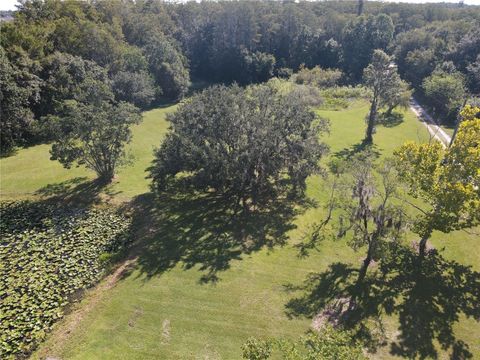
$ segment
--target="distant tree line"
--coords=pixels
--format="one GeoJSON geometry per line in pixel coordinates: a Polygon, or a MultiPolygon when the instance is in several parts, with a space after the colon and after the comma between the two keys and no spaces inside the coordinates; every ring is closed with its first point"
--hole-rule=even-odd
{"type": "Polygon", "coordinates": [[[396,39],[393,52],[400,73],[404,79],[411,83],[414,88],[418,90],[418,94],[436,115],[451,123],[455,122],[460,108],[465,105],[465,101],[472,95],[479,97],[480,89],[480,28],[478,22],[473,22],[467,18],[435,21],[399,34],[396,39]]]}
{"type": "Polygon", "coordinates": [[[157,1],[102,0],[95,1],[26,0],[14,14],[14,21],[1,22],[0,47],[2,120],[1,151],[7,152],[15,146],[43,140],[52,136],[42,127],[42,119],[51,115],[57,115],[63,101],[77,99],[80,91],[87,97],[92,85],[101,82],[113,93],[110,103],[129,102],[143,109],[160,100],[174,101],[186,96],[192,80],[226,83],[236,82],[241,85],[263,82],[274,76],[289,76],[301,68],[339,69],[342,73],[341,82],[352,84],[362,81],[363,70],[371,61],[374,50],[379,49],[394,57],[401,76],[412,84],[438,113],[453,119],[467,92],[477,93],[480,89],[479,27],[480,9],[476,7],[449,5],[390,4],[366,2],[360,12],[356,2],[236,2],[168,3],[157,1]]]}

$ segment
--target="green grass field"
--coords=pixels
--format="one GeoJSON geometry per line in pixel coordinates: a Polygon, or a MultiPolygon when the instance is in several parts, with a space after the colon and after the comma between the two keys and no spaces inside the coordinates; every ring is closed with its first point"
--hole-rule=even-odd
{"type": "MultiPolygon", "coordinates": [[[[146,112],[142,123],[134,128],[134,137],[129,147],[137,160],[133,166],[121,169],[115,182],[107,191],[107,196],[118,203],[132,198],[134,220],[139,226],[137,245],[133,251],[138,258],[136,267],[124,275],[114,287],[98,299],[92,291],[77,307],[87,307],[94,302],[92,309],[83,315],[74,331],[63,342],[52,336],[33,357],[43,358],[47,355],[65,359],[241,359],[241,344],[250,336],[299,338],[311,324],[310,318],[287,316],[286,304],[295,295],[286,290],[288,284],[301,285],[309,274],[325,271],[332,262],[343,262],[357,268],[364,254],[353,252],[343,241],[326,241],[306,259],[300,259],[294,246],[308,230],[309,226],[322,217],[324,195],[318,178],[312,177],[308,184],[307,195],[318,202],[318,206],[297,212],[295,216],[281,208],[272,210],[270,221],[260,230],[256,227],[262,219],[251,219],[241,224],[255,235],[267,231],[275,236],[287,238],[286,245],[247,251],[236,244],[224,245],[211,235],[219,228],[225,229],[226,236],[235,234],[236,229],[225,227],[218,200],[210,197],[193,198],[174,194],[155,200],[147,194],[149,182],[144,171],[151,163],[153,147],[158,146],[168,126],[164,116],[172,107],[146,112]],[[218,277],[217,282],[201,282],[213,269],[218,277]]],[[[93,174],[83,169],[65,170],[57,163],[48,160],[48,145],[41,145],[19,151],[15,156],[0,160],[2,176],[1,198],[31,197],[52,184],[64,184],[59,191],[73,185],[72,179],[80,178],[79,182],[92,178],[93,174]]],[[[356,103],[343,111],[319,111],[320,115],[331,119],[331,133],[324,139],[331,146],[331,156],[351,149],[363,139],[365,125],[364,118],[368,109],[365,103],[356,103]]],[[[433,244],[445,257],[480,270],[480,254],[476,249],[478,235],[460,232],[447,235],[435,234],[433,244]]],[[[429,135],[412,113],[407,112],[403,123],[392,127],[378,127],[374,140],[377,149],[385,157],[406,140],[425,141],[429,135]]],[[[454,328],[456,337],[468,343],[474,356],[480,357],[479,323],[462,319],[454,328]]],[[[385,317],[386,336],[390,342],[398,333],[398,313],[385,317]]],[[[372,356],[381,359],[393,357],[388,343],[372,356]]],[[[425,341],[437,343],[426,334],[425,341]]],[[[410,242],[415,238],[411,236],[405,241],[410,242]]],[[[438,357],[447,358],[445,352],[438,357]]]]}
{"type": "MultiPolygon", "coordinates": [[[[0,198],[5,199],[12,199],[27,198],[51,192],[66,190],[73,187],[77,184],[94,179],[95,173],[83,167],[74,167],[70,169],[64,169],[59,162],[49,160],[50,145],[40,145],[20,150],[13,156],[0,159],[1,184],[0,189],[0,198]]],[[[168,124],[165,118],[166,113],[174,111],[174,106],[144,112],[142,123],[133,127],[133,140],[127,147],[127,154],[132,157],[133,164],[120,168],[112,185],[105,190],[118,201],[127,200],[134,196],[148,191],[149,181],[145,178],[148,174],[145,170],[150,164],[153,158],[153,150],[160,145],[162,139],[168,128],[168,124]]]]}

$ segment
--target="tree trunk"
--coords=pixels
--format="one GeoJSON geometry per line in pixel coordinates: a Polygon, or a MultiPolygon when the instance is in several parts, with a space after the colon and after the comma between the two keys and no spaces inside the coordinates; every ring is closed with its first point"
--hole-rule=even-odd
{"type": "Polygon", "coordinates": [[[114,177],[114,171],[109,169],[97,174],[98,175],[98,181],[103,184],[107,184],[111,183],[114,177]]]}
{"type": "Polygon", "coordinates": [[[363,12],[364,2],[363,0],[358,0],[358,4],[357,15],[358,16],[362,15],[363,12]]]}
{"type": "Polygon", "coordinates": [[[356,282],[354,290],[350,299],[349,304],[348,310],[350,311],[353,310],[356,304],[356,299],[359,297],[362,285],[363,282],[366,276],[368,268],[372,260],[372,249],[373,251],[371,244],[369,244],[367,255],[365,259],[364,259],[361,267],[359,271],[359,275],[356,282]]]}
{"type": "Polygon", "coordinates": [[[385,113],[387,117],[391,116],[393,110],[395,106],[389,106],[385,113]]]}
{"type": "Polygon", "coordinates": [[[369,250],[366,257],[363,261],[362,267],[361,267],[357,281],[357,286],[359,286],[363,281],[364,280],[367,273],[368,268],[372,260],[372,257],[369,248],[369,250]]]}
{"type": "Polygon", "coordinates": [[[426,245],[428,240],[430,236],[428,235],[424,235],[426,236],[423,236],[419,243],[419,255],[420,259],[424,258],[426,254],[426,245]]]}
{"type": "Polygon", "coordinates": [[[249,207],[247,203],[247,197],[243,196],[242,198],[242,202],[243,210],[244,215],[247,215],[249,212],[249,207]]]}
{"type": "Polygon", "coordinates": [[[370,144],[373,142],[373,131],[374,129],[377,110],[377,101],[376,97],[374,97],[371,105],[368,120],[367,128],[366,132],[366,136],[364,140],[365,143],[370,144]]]}

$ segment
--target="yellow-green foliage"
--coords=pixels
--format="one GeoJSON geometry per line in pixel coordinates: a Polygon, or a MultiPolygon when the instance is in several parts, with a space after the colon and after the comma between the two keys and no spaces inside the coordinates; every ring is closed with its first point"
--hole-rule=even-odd
{"type": "Polygon", "coordinates": [[[453,143],[449,148],[445,149],[437,142],[422,144],[408,142],[395,152],[401,177],[408,185],[411,194],[415,197],[420,197],[429,205],[428,209],[423,209],[416,222],[416,232],[423,237],[428,237],[435,230],[448,232],[477,225],[480,221],[480,150],[479,146],[480,132],[480,119],[476,117],[480,109],[468,106],[461,113],[463,120],[459,127],[457,135],[453,143]]]}

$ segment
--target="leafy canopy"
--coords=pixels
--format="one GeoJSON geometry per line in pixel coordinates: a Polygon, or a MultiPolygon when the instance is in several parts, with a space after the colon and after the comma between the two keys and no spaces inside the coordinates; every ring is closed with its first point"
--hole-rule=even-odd
{"type": "Polygon", "coordinates": [[[431,76],[425,78],[422,86],[425,92],[425,94],[429,99],[437,113],[446,116],[455,117],[456,114],[466,93],[465,86],[465,79],[463,75],[456,71],[447,72],[439,69],[434,72],[431,76]]]}
{"type": "Polygon", "coordinates": [[[16,66],[15,64],[9,61],[3,48],[0,45],[0,148],[0,152],[5,153],[11,151],[16,144],[22,142],[22,139],[28,131],[33,121],[33,114],[30,108],[30,104],[36,102],[39,96],[40,79],[26,70],[16,66]]]}
{"type": "Polygon", "coordinates": [[[41,89],[41,99],[36,111],[39,116],[54,114],[61,109],[63,101],[71,99],[81,102],[88,103],[99,103],[102,101],[109,101],[113,100],[113,94],[110,87],[110,82],[107,71],[92,61],[85,60],[78,56],[74,56],[66,53],[55,52],[43,60],[42,72],[41,75],[44,80],[41,89]]]}
{"type": "Polygon", "coordinates": [[[379,109],[383,107],[387,107],[390,113],[397,105],[404,105],[409,96],[408,85],[401,79],[393,62],[391,57],[381,50],[377,49],[373,54],[371,63],[364,69],[364,84],[372,90],[371,106],[367,121],[367,128],[365,142],[370,143],[373,141],[373,137],[374,127],[377,120],[377,114],[379,109]]]}
{"type": "Polygon", "coordinates": [[[407,184],[410,194],[421,199],[428,204],[428,208],[421,210],[416,221],[415,231],[422,237],[429,238],[433,230],[438,230],[446,233],[456,230],[469,228],[480,224],[480,128],[480,108],[468,106],[460,112],[463,120],[459,127],[455,140],[449,148],[445,149],[437,142],[425,144],[416,144],[412,142],[408,142],[395,152],[400,176],[403,181],[407,184]]]}
{"type": "Polygon", "coordinates": [[[85,166],[95,171],[100,178],[108,182],[113,178],[116,168],[121,164],[125,154],[124,145],[130,141],[131,137],[130,125],[140,122],[141,116],[137,108],[126,102],[115,104],[104,102],[100,104],[85,104],[72,100],[64,102],[61,116],[51,117],[51,133],[55,136],[51,151],[51,159],[60,161],[67,169],[74,163],[85,166]]]}
{"type": "Polygon", "coordinates": [[[156,152],[151,172],[154,187],[158,190],[163,190],[176,175],[182,173],[188,175],[195,187],[199,189],[213,188],[219,191],[230,192],[245,201],[250,198],[255,203],[286,186],[299,190],[304,189],[306,177],[319,170],[318,161],[326,150],[326,146],[319,142],[319,135],[327,129],[327,124],[306,107],[301,99],[291,94],[281,95],[271,87],[265,86],[250,87],[244,90],[235,85],[231,87],[219,86],[209,88],[179,107],[175,114],[169,118],[173,129],[156,152]]]}
{"type": "Polygon", "coordinates": [[[376,16],[369,15],[367,16],[360,16],[347,23],[343,29],[343,61],[346,71],[353,80],[359,80],[365,67],[372,61],[372,57],[375,49],[385,50],[393,39],[394,31],[394,27],[391,17],[385,14],[380,14],[376,16]]]}

